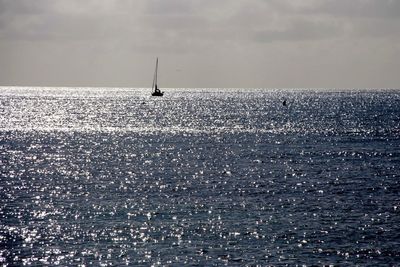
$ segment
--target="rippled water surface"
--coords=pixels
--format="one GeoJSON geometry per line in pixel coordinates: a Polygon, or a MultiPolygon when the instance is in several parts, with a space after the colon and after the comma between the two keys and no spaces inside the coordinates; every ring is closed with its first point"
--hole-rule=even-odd
{"type": "Polygon", "coordinates": [[[384,266],[400,264],[400,90],[323,90],[167,89],[164,98],[150,98],[148,89],[94,88],[33,88],[1,87],[0,92],[0,265],[130,265],[134,266],[163,265],[319,265],[327,264],[384,266]]]}

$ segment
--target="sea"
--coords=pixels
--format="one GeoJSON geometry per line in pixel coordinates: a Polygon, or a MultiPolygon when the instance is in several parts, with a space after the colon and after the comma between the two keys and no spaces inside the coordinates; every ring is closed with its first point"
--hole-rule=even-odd
{"type": "Polygon", "coordinates": [[[0,87],[0,266],[318,266],[400,266],[400,89],[314,89],[166,88],[164,97],[151,97],[149,88],[65,88],[43,87],[0,87]]]}

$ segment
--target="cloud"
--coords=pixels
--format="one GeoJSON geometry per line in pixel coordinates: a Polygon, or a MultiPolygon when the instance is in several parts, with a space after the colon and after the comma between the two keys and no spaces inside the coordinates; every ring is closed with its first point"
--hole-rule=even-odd
{"type": "Polygon", "coordinates": [[[107,42],[113,40],[123,40],[145,46],[160,42],[176,46],[179,42],[171,40],[176,39],[185,44],[202,43],[215,43],[227,41],[239,43],[252,42],[298,41],[334,38],[347,33],[365,37],[369,35],[368,28],[371,28],[370,37],[381,37],[395,34],[394,30],[387,30],[386,24],[390,29],[396,28],[394,23],[386,22],[400,17],[400,1],[390,0],[305,0],[299,1],[279,0],[238,0],[234,1],[222,0],[218,1],[204,0],[144,0],[126,1],[104,0],[88,0],[84,2],[76,0],[62,1],[40,0],[33,1],[29,0],[0,0],[0,38],[5,39],[72,40],[101,40],[107,42]],[[374,21],[378,18],[383,21],[374,21]]]}
{"type": "Polygon", "coordinates": [[[286,26],[282,29],[278,29],[259,31],[254,33],[254,39],[259,42],[287,41],[319,40],[321,39],[330,38],[336,35],[343,30],[337,25],[331,22],[322,22],[300,19],[298,19],[293,21],[286,26]]]}
{"type": "Polygon", "coordinates": [[[305,14],[313,16],[326,15],[338,18],[341,17],[353,18],[352,19],[363,17],[364,18],[380,18],[387,19],[392,18],[396,19],[400,18],[400,2],[396,0],[318,0],[265,0],[264,2],[269,4],[281,13],[300,14],[305,14]]]}
{"type": "MultiPolygon", "coordinates": [[[[44,40],[54,40],[64,41],[83,40],[105,38],[113,38],[132,25],[126,10],[115,1],[111,0],[88,0],[84,2],[76,0],[61,1],[43,0],[19,0],[15,1],[5,0],[0,0],[0,31],[0,38],[5,39],[44,40]]],[[[135,8],[130,15],[135,16],[135,8]]]]}
{"type": "Polygon", "coordinates": [[[332,16],[341,17],[355,18],[359,17],[368,18],[396,19],[400,19],[400,1],[394,0],[354,0],[350,1],[346,0],[326,0],[320,1],[316,5],[306,10],[310,13],[322,13],[327,14],[332,16]]]}

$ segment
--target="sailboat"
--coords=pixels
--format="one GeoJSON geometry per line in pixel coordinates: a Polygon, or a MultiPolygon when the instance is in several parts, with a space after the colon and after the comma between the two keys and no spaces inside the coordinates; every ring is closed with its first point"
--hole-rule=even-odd
{"type": "Polygon", "coordinates": [[[157,85],[157,81],[158,65],[158,57],[156,61],[156,66],[153,80],[152,91],[152,96],[163,96],[164,92],[161,92],[157,85]]]}

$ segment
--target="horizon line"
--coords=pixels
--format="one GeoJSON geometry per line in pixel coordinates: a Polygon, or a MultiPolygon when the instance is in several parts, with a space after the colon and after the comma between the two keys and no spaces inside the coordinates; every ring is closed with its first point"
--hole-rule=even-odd
{"type": "MultiPolygon", "coordinates": [[[[238,89],[251,90],[255,89],[276,90],[335,90],[399,90],[400,87],[163,87],[160,89],[208,89],[212,90],[214,89],[218,90],[223,89],[238,89]]],[[[90,89],[88,88],[93,88],[102,89],[100,88],[109,89],[151,89],[151,87],[128,87],[124,86],[120,87],[116,86],[46,86],[30,85],[32,86],[24,85],[0,85],[0,88],[72,88],[85,88],[90,89]]]]}

